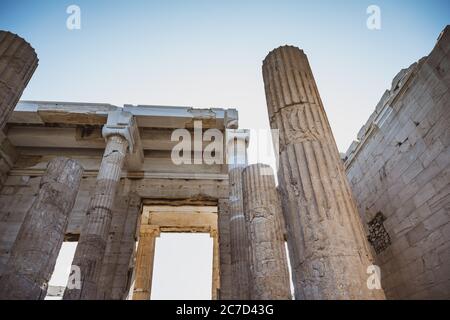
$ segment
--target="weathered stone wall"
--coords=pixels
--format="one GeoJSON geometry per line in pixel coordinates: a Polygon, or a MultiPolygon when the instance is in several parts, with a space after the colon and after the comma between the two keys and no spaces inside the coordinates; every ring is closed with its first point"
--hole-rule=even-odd
{"type": "Polygon", "coordinates": [[[3,269],[9,257],[10,251],[13,245],[25,215],[34,201],[37,193],[39,189],[40,177],[20,176],[9,176],[0,191],[0,274],[3,273],[3,269]]]}
{"type": "Polygon", "coordinates": [[[382,285],[388,298],[405,299],[450,298],[450,114],[450,28],[447,27],[430,55],[402,71],[394,78],[391,90],[386,91],[376,109],[358,135],[358,140],[352,144],[346,155],[346,169],[353,193],[357,201],[359,212],[367,228],[368,236],[377,252],[376,261],[381,268],[382,285]]]}
{"type": "Polygon", "coordinates": [[[75,202],[83,172],[83,168],[75,161],[62,157],[57,157],[50,162],[45,173],[41,178],[39,189],[35,200],[26,214],[10,252],[8,261],[0,278],[0,299],[42,299],[46,296],[48,282],[53,272],[59,251],[63,242],[69,216],[75,202]]]}
{"type": "MultiPolygon", "coordinates": [[[[135,251],[136,232],[141,211],[141,204],[147,200],[160,201],[186,201],[182,199],[204,201],[223,199],[228,199],[228,180],[198,179],[132,178],[122,178],[119,185],[113,210],[113,216],[106,251],[103,262],[101,276],[102,290],[98,294],[99,299],[124,299],[130,285],[135,251]]],[[[42,174],[39,169],[29,167],[31,155],[27,154],[19,156],[12,171],[7,175],[3,185],[0,189],[0,276],[2,273],[10,252],[26,213],[31,206],[39,189],[39,184],[42,174]],[[21,175],[22,170],[30,175],[21,175]]],[[[96,174],[100,161],[99,156],[81,161],[91,169],[87,171],[81,181],[79,190],[74,207],[70,215],[65,235],[67,241],[77,241],[96,181],[96,174]]]]}
{"type": "MultiPolygon", "coordinates": [[[[40,176],[13,176],[9,175],[0,191],[0,275],[3,270],[3,266],[9,258],[9,254],[18,232],[27,212],[31,206],[39,190],[40,176]]],[[[77,240],[80,229],[87,207],[91,192],[95,184],[95,177],[84,177],[81,182],[79,190],[74,207],[69,218],[69,224],[66,231],[66,237],[73,241],[77,240]]]]}

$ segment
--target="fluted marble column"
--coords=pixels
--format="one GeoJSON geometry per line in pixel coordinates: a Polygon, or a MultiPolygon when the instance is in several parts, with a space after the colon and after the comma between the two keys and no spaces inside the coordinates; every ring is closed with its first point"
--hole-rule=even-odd
{"type": "Polygon", "coordinates": [[[283,234],[279,213],[281,209],[275,183],[272,169],[268,165],[258,164],[254,164],[245,168],[243,172],[244,211],[248,230],[249,240],[250,266],[250,299],[255,300],[274,300],[291,299],[288,267],[283,234]]]}
{"type": "Polygon", "coordinates": [[[136,242],[139,235],[137,230],[141,212],[142,210],[141,199],[135,188],[135,180],[120,181],[113,210],[113,214],[106,251],[103,258],[100,284],[97,293],[97,298],[101,300],[121,300],[128,296],[129,288],[131,284],[130,269],[134,269],[134,256],[136,252],[136,242]]]}
{"type": "Polygon", "coordinates": [[[344,170],[318,91],[307,57],[300,49],[290,46],[284,46],[270,52],[263,62],[263,75],[270,122],[272,129],[279,129],[280,139],[280,167],[278,172],[280,189],[285,206],[284,214],[287,227],[289,247],[292,252],[292,266],[295,282],[296,299],[367,299],[384,298],[383,290],[368,290],[366,283],[368,276],[367,267],[372,264],[372,260],[355,204],[351,194],[344,170]]]}
{"type": "Polygon", "coordinates": [[[246,300],[250,298],[249,285],[249,265],[248,248],[249,244],[245,221],[243,205],[242,182],[242,172],[247,164],[247,149],[249,138],[249,134],[248,130],[227,130],[227,155],[229,170],[229,204],[230,220],[229,224],[230,232],[230,245],[231,265],[232,281],[231,286],[232,299],[246,300]]]}
{"type": "Polygon", "coordinates": [[[106,140],[106,146],[99,170],[95,187],[92,195],[75,254],[72,265],[80,268],[81,276],[81,289],[75,288],[67,287],[64,294],[64,299],[96,299],[99,285],[103,258],[106,248],[107,240],[112,218],[112,208],[116,194],[116,191],[121,174],[128,148],[132,149],[132,138],[131,129],[133,118],[129,113],[119,111],[111,113],[108,117],[108,123],[104,126],[102,131],[103,135],[106,140]]]}
{"type": "Polygon", "coordinates": [[[160,230],[158,226],[148,225],[142,225],[141,227],[136,260],[136,275],[133,293],[133,300],[150,300],[152,283],[156,236],[158,238],[160,234],[160,230]]]}
{"type": "Polygon", "coordinates": [[[11,252],[5,271],[0,279],[0,299],[25,299],[29,300],[44,299],[47,291],[47,285],[53,272],[59,252],[63,242],[69,215],[75,202],[83,172],[83,168],[75,161],[62,157],[58,157],[49,162],[46,172],[41,179],[39,191],[21,226],[11,252]]]}
{"type": "Polygon", "coordinates": [[[35,50],[22,38],[10,32],[0,30],[0,130],[4,127],[20,98],[20,97],[38,65],[38,59],[35,50]]]}

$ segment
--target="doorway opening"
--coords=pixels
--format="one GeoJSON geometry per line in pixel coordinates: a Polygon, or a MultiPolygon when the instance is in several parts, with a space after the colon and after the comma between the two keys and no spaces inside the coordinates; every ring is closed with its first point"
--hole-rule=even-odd
{"type": "Polygon", "coordinates": [[[51,278],[48,284],[47,294],[46,295],[45,300],[62,300],[64,292],[70,273],[72,263],[75,253],[76,248],[78,243],[77,241],[65,241],[62,245],[56,261],[55,267],[52,274],[51,278]]]}
{"type": "Polygon", "coordinates": [[[205,205],[144,205],[139,234],[135,268],[135,276],[133,286],[133,299],[139,300],[217,299],[220,284],[219,273],[219,258],[217,224],[217,206],[205,205]]]}
{"type": "Polygon", "coordinates": [[[207,300],[211,299],[213,240],[208,234],[202,233],[162,233],[160,237],[156,239],[155,256],[151,300],[179,300],[188,299],[195,300],[200,299],[207,300]]]}

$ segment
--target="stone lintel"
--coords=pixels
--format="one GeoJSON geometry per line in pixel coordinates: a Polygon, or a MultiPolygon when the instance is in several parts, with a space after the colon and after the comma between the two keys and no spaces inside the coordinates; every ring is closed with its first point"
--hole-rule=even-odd
{"type": "Polygon", "coordinates": [[[99,103],[66,102],[48,101],[33,101],[23,100],[18,102],[8,122],[12,124],[34,124],[59,123],[81,125],[101,125],[105,124],[109,113],[113,111],[122,111],[129,112],[135,116],[138,127],[157,128],[192,128],[195,120],[202,121],[203,128],[234,129],[238,128],[238,113],[236,109],[232,108],[206,108],[171,106],[141,105],[133,105],[125,104],[123,108],[109,104],[99,103]]]}

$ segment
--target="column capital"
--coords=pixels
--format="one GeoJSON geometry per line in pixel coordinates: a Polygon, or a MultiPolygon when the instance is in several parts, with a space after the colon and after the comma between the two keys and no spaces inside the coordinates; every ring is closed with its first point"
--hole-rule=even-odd
{"type": "Polygon", "coordinates": [[[232,167],[241,166],[245,166],[247,163],[247,148],[249,143],[250,135],[250,131],[247,129],[227,129],[226,132],[225,140],[226,156],[227,164],[232,167]]]}
{"type": "Polygon", "coordinates": [[[137,130],[136,122],[132,113],[125,111],[120,110],[116,110],[108,113],[107,123],[103,126],[102,130],[102,134],[105,139],[113,135],[119,135],[123,137],[127,140],[129,152],[132,154],[135,146],[135,130],[137,130]]]}
{"type": "Polygon", "coordinates": [[[160,227],[156,225],[141,225],[140,230],[140,237],[159,237],[160,235],[160,227]]]}
{"type": "Polygon", "coordinates": [[[236,140],[241,140],[245,142],[245,146],[248,147],[248,145],[250,137],[250,130],[248,129],[226,129],[226,144],[232,143],[236,140]]]}
{"type": "Polygon", "coordinates": [[[238,113],[236,109],[227,109],[225,113],[224,119],[224,123],[225,129],[234,129],[238,127],[238,113]]]}

